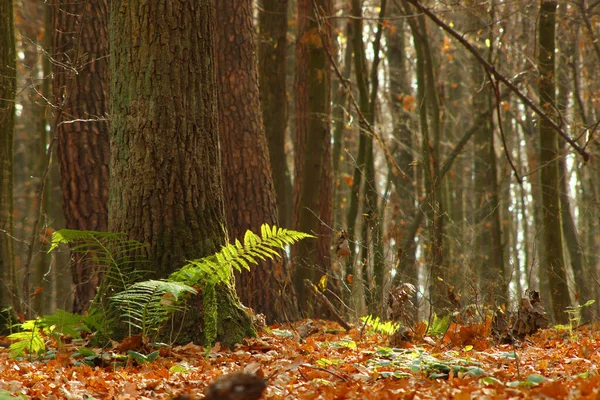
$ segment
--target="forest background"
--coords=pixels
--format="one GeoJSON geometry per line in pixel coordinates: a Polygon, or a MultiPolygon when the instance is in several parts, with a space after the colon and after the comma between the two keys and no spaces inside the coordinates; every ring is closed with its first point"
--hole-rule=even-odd
{"type": "MultiPolygon", "coordinates": [[[[539,291],[554,323],[568,323],[568,309],[598,298],[599,186],[597,127],[600,98],[599,1],[520,1],[450,2],[326,0],[203,1],[195,8],[186,2],[152,3],[93,1],[0,0],[0,303],[28,316],[48,314],[59,308],[83,313],[94,297],[103,274],[90,259],[67,251],[47,253],[51,233],[62,228],[120,232],[148,244],[146,253],[156,276],[163,277],[189,259],[214,253],[226,242],[268,223],[313,234],[318,238],[299,242],[283,260],[266,262],[235,277],[241,302],[266,316],[268,322],[292,320],[308,315],[329,316],[317,307],[303,280],[319,283],[339,312],[352,320],[367,314],[387,318],[389,293],[408,293],[407,318],[413,321],[467,307],[515,309],[526,291],[539,291]]],[[[596,318],[597,304],[580,309],[583,322],[596,318]]]]}

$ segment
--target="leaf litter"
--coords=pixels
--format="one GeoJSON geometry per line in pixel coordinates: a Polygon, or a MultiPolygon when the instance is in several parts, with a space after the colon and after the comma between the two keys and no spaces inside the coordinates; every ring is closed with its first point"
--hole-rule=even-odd
{"type": "Polygon", "coordinates": [[[368,329],[353,329],[347,332],[334,322],[310,320],[310,334],[301,338],[297,332],[306,321],[288,325],[273,326],[232,349],[215,345],[211,350],[192,344],[160,348],[148,351],[130,349],[120,353],[119,343],[112,349],[87,348],[83,343],[57,343],[47,338],[46,353],[38,356],[12,359],[8,348],[0,348],[0,398],[135,399],[204,399],[208,386],[219,377],[236,372],[250,383],[246,386],[230,386],[243,392],[234,397],[227,397],[228,386],[219,386],[222,399],[256,399],[242,394],[247,389],[249,394],[258,384],[263,399],[463,399],[552,398],[595,399],[600,395],[600,375],[597,367],[600,362],[600,325],[590,325],[578,328],[546,328],[513,343],[493,344],[491,332],[492,320],[488,319],[485,324],[461,325],[453,321],[442,336],[426,336],[417,322],[410,341],[403,341],[401,347],[391,347],[392,335],[368,329]],[[259,376],[258,380],[248,380],[249,374],[259,376]]]}

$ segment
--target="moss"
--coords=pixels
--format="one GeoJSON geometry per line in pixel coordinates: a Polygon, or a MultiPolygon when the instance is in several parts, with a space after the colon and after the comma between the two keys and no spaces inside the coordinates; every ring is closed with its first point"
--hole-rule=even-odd
{"type": "Polygon", "coordinates": [[[216,289],[214,285],[207,285],[203,293],[204,321],[204,343],[207,348],[212,347],[217,337],[218,304],[217,302],[216,289]]]}

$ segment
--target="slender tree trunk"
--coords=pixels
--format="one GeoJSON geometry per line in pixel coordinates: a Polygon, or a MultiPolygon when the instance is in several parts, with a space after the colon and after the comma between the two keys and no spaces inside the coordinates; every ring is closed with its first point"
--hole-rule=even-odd
{"type": "Polygon", "coordinates": [[[287,38],[288,22],[287,14],[288,0],[262,0],[262,5],[259,11],[259,32],[258,53],[260,88],[260,95],[274,184],[280,225],[287,228],[291,227],[292,195],[291,177],[288,166],[285,148],[285,135],[288,117],[288,103],[286,89],[287,38]]]}
{"type": "MultiPolygon", "coordinates": [[[[46,166],[46,153],[49,142],[49,135],[47,128],[51,122],[48,117],[50,106],[46,99],[50,99],[52,95],[51,90],[52,64],[48,55],[51,51],[52,36],[51,31],[51,11],[47,4],[36,4],[39,20],[43,21],[45,29],[44,36],[37,44],[41,50],[41,61],[38,65],[36,71],[43,77],[40,83],[35,89],[35,106],[34,113],[38,137],[35,150],[36,170],[36,176],[43,176],[46,166]]],[[[46,278],[47,274],[53,270],[49,268],[50,257],[47,253],[51,232],[48,228],[51,218],[47,217],[41,232],[39,254],[35,272],[35,285],[43,290],[34,297],[33,307],[38,316],[53,313],[54,309],[51,305],[54,294],[52,291],[51,280],[46,278]]],[[[42,195],[41,213],[45,216],[49,216],[51,184],[53,179],[48,173],[48,182],[42,195]]]]}
{"type": "Polygon", "coordinates": [[[331,232],[333,219],[332,208],[332,173],[331,146],[330,67],[325,48],[331,49],[331,40],[332,28],[328,19],[324,19],[319,30],[316,12],[323,13],[327,16],[331,15],[332,0],[298,0],[298,30],[296,46],[296,68],[295,91],[296,120],[294,140],[295,173],[294,186],[293,227],[298,230],[317,235],[317,241],[303,241],[294,247],[294,260],[296,267],[294,279],[300,307],[304,311],[311,311],[306,308],[312,300],[304,285],[304,279],[315,280],[329,272],[331,267],[331,232]]]}
{"type": "MultiPolygon", "coordinates": [[[[259,233],[261,224],[278,225],[277,206],[261,109],[255,106],[260,101],[255,43],[253,33],[251,0],[215,1],[217,26],[216,37],[216,60],[219,104],[218,108],[222,166],[227,222],[230,241],[243,238],[247,229],[259,233]]],[[[236,274],[237,293],[244,304],[265,315],[269,322],[286,320],[298,316],[287,262],[283,259],[262,262],[248,271],[236,274]]],[[[278,134],[283,139],[283,131],[278,134]]]]}
{"type": "MultiPolygon", "coordinates": [[[[106,231],[108,227],[109,161],[109,126],[108,119],[109,83],[108,0],[102,0],[83,2],[59,0],[53,0],[52,6],[53,34],[53,81],[54,102],[56,107],[57,149],[63,197],[63,207],[68,229],[106,231]]],[[[75,292],[73,308],[75,312],[83,312],[88,308],[95,295],[103,272],[88,257],[74,254],[72,269],[75,292]]]]}
{"type": "MultiPolygon", "coordinates": [[[[548,273],[551,293],[554,320],[559,323],[568,323],[568,317],[565,310],[571,304],[563,252],[563,240],[562,233],[558,162],[558,143],[557,134],[545,120],[541,119],[539,123],[540,147],[543,217],[544,224],[543,237],[545,244],[545,256],[542,262],[548,273]]],[[[555,30],[557,2],[553,0],[542,0],[541,5],[539,25],[539,52],[538,65],[540,73],[540,97],[541,105],[546,112],[551,115],[556,116],[555,106],[556,102],[555,89],[555,30]]]]}
{"type": "MultiPolygon", "coordinates": [[[[342,199],[347,198],[349,192],[345,183],[343,183],[342,175],[345,170],[345,163],[340,163],[345,160],[345,156],[342,151],[344,143],[347,139],[344,134],[346,130],[346,125],[348,121],[348,92],[343,82],[339,82],[336,95],[333,102],[332,118],[333,122],[333,148],[332,152],[333,165],[335,210],[335,225],[338,229],[347,224],[342,220],[346,214],[346,202],[342,199]]],[[[352,44],[353,40],[352,22],[347,22],[345,31],[346,39],[346,46],[344,51],[342,76],[347,80],[350,79],[352,70],[353,48],[352,44]]]]}
{"type": "Polygon", "coordinates": [[[13,13],[13,0],[0,0],[0,308],[12,305],[19,311],[19,301],[13,240],[13,143],[15,124],[16,68],[15,35],[13,13]]]}
{"type": "MultiPolygon", "coordinates": [[[[493,114],[479,128],[474,138],[475,149],[473,158],[475,207],[473,215],[475,228],[475,251],[474,268],[479,274],[481,298],[487,304],[500,304],[508,302],[508,284],[504,275],[504,261],[503,246],[500,222],[500,208],[494,136],[493,114]]],[[[487,80],[487,76],[482,68],[476,60],[472,60],[473,66],[472,72],[474,93],[473,98],[473,109],[492,109],[493,105],[491,88],[482,90],[487,80]]],[[[494,39],[492,27],[482,31],[487,34],[490,45],[487,50],[487,58],[491,63],[494,39]]],[[[479,21],[489,11],[475,8],[477,15],[471,18],[479,21]]],[[[478,22],[473,22],[472,30],[481,29],[478,22]]],[[[491,18],[492,22],[494,17],[492,12],[491,18]]]]}
{"type": "MultiPolygon", "coordinates": [[[[413,157],[413,136],[409,127],[410,122],[407,110],[405,110],[402,101],[405,97],[410,96],[412,92],[408,80],[407,58],[405,53],[404,24],[403,20],[395,20],[394,25],[394,31],[388,30],[388,54],[390,74],[390,89],[392,102],[394,122],[394,135],[401,145],[397,151],[396,162],[403,171],[411,176],[413,157]]],[[[398,197],[401,216],[398,222],[398,230],[404,230],[408,222],[413,220],[415,215],[415,190],[413,181],[408,181],[397,175],[394,180],[394,184],[398,197]]],[[[416,267],[416,245],[414,241],[410,247],[401,249],[401,236],[399,231],[396,240],[399,251],[398,256],[399,263],[396,277],[400,280],[408,282],[414,285],[418,285],[418,275],[416,267]]]]}
{"type": "MultiPolygon", "coordinates": [[[[147,2],[142,8],[136,0],[111,3],[111,101],[112,109],[111,132],[111,181],[109,227],[112,232],[125,232],[129,237],[148,244],[145,252],[154,269],[147,277],[164,278],[183,265],[185,260],[195,259],[216,253],[226,240],[218,133],[217,92],[214,62],[214,41],[215,19],[212,1],[186,2],[147,2]]],[[[243,310],[233,289],[227,285],[217,286],[218,311],[217,322],[217,340],[229,347],[253,333],[247,312],[243,310]]],[[[201,304],[198,297],[193,300],[195,307],[186,314],[178,341],[202,343],[204,339],[201,304]]]]}

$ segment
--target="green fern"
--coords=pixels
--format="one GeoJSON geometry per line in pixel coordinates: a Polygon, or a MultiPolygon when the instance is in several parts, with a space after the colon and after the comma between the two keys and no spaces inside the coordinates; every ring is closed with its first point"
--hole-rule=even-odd
{"type": "Polygon", "coordinates": [[[429,327],[428,332],[432,335],[440,336],[446,333],[452,321],[452,316],[450,313],[442,318],[440,318],[434,313],[433,317],[433,321],[429,327]]]}
{"type": "Polygon", "coordinates": [[[143,337],[147,337],[151,334],[157,332],[167,320],[172,313],[183,309],[181,305],[181,300],[184,294],[189,293],[194,294],[198,293],[195,289],[185,284],[178,282],[172,282],[160,280],[150,280],[132,284],[125,290],[111,297],[111,299],[120,311],[120,316],[132,327],[139,329],[143,337]]]}
{"type": "Polygon", "coordinates": [[[139,253],[147,246],[135,240],[126,239],[125,235],[121,233],[102,232],[82,230],[62,229],[53,233],[48,253],[54,250],[61,244],[70,245],[70,251],[85,256],[87,261],[96,263],[103,274],[107,275],[109,279],[103,280],[118,284],[117,291],[122,289],[132,282],[141,278],[145,271],[137,267],[142,263],[147,263],[146,259],[139,253]]]}
{"type": "Polygon", "coordinates": [[[244,269],[249,270],[251,264],[258,264],[258,260],[274,259],[281,256],[277,250],[284,250],[286,245],[291,245],[305,238],[315,238],[312,235],[287,229],[279,228],[275,226],[271,227],[265,223],[261,227],[261,237],[248,230],[245,235],[243,244],[237,238],[235,242],[222,247],[221,251],[208,257],[190,261],[179,270],[170,275],[169,281],[183,282],[190,286],[210,284],[214,285],[222,283],[229,283],[234,269],[240,272],[244,269]]]}
{"type": "Polygon", "coordinates": [[[391,335],[397,331],[400,327],[401,324],[390,321],[381,321],[379,317],[375,317],[368,315],[369,316],[361,317],[361,321],[367,326],[370,325],[370,330],[381,333],[391,335]]]}

